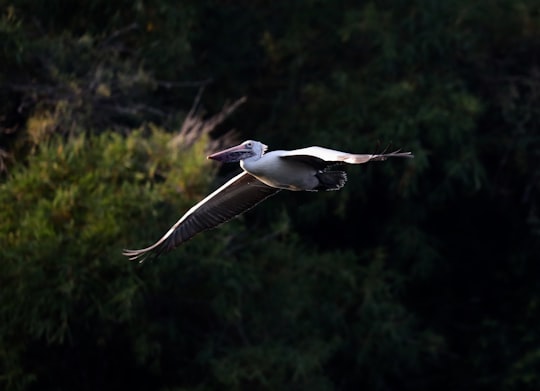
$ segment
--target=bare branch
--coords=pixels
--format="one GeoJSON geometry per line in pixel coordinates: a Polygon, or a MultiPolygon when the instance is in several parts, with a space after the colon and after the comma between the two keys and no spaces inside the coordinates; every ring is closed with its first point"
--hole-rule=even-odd
{"type": "Polygon", "coordinates": [[[213,81],[210,77],[209,79],[200,80],[198,81],[176,82],[161,80],[156,80],[156,84],[161,87],[169,89],[174,88],[198,87],[202,88],[209,84],[213,81]]]}
{"type": "Polygon", "coordinates": [[[7,168],[6,161],[11,159],[11,155],[7,152],[4,150],[0,148],[0,172],[7,172],[7,168]]]}
{"type": "Polygon", "coordinates": [[[133,23],[121,29],[115,31],[108,37],[101,42],[99,46],[102,47],[108,46],[113,40],[132,31],[139,29],[139,25],[137,23],[133,23]]]}
{"type": "MultiPolygon", "coordinates": [[[[246,102],[247,98],[243,96],[231,104],[225,104],[221,111],[208,119],[204,119],[198,113],[201,98],[205,86],[201,86],[190,111],[186,117],[178,134],[172,139],[171,144],[174,147],[186,148],[190,146],[203,136],[208,134],[212,131],[228,117],[241,105],[246,102]]],[[[224,141],[231,142],[235,139],[234,132],[229,130],[221,139],[210,142],[208,147],[210,151],[218,148],[224,141]]]]}

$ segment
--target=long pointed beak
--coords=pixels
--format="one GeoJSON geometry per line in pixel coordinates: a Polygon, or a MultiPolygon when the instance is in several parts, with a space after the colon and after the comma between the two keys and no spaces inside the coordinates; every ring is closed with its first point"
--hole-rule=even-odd
{"type": "Polygon", "coordinates": [[[212,159],[217,161],[226,162],[234,162],[239,161],[251,155],[251,150],[247,149],[244,145],[241,144],[236,146],[223,150],[207,156],[207,159],[212,159]]]}

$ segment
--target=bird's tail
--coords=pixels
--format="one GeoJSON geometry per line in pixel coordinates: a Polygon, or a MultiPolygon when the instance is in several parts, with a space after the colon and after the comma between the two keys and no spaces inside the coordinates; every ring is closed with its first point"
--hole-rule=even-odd
{"type": "Polygon", "coordinates": [[[312,190],[316,191],[323,190],[329,191],[334,190],[338,190],[344,186],[347,180],[346,172],[342,171],[321,171],[315,175],[319,181],[319,185],[312,190]]]}

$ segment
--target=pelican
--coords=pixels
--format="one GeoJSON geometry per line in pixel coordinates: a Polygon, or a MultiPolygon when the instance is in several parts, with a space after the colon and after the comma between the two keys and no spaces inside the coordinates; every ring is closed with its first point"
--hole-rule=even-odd
{"type": "Polygon", "coordinates": [[[187,211],[168,231],[164,236],[151,246],[136,250],[124,250],[123,254],[131,260],[143,260],[149,256],[158,256],[173,249],[201,232],[218,226],[243,213],[283,189],[294,191],[327,191],[341,189],[348,179],[344,171],[331,170],[330,167],[340,164],[361,164],[373,161],[383,161],[390,157],[413,158],[412,152],[396,152],[376,154],[353,154],[316,146],[287,151],[277,150],[266,153],[268,146],[258,141],[248,140],[241,144],[210,155],[206,158],[222,162],[239,162],[243,172],[234,177],[187,211]]]}

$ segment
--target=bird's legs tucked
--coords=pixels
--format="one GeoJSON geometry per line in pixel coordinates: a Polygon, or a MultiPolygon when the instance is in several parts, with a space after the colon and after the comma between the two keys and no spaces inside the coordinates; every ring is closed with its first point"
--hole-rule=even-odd
{"type": "Polygon", "coordinates": [[[322,190],[329,191],[334,190],[338,190],[344,186],[347,180],[346,172],[342,171],[318,171],[315,175],[319,182],[318,186],[316,186],[313,190],[317,191],[322,190]]]}

